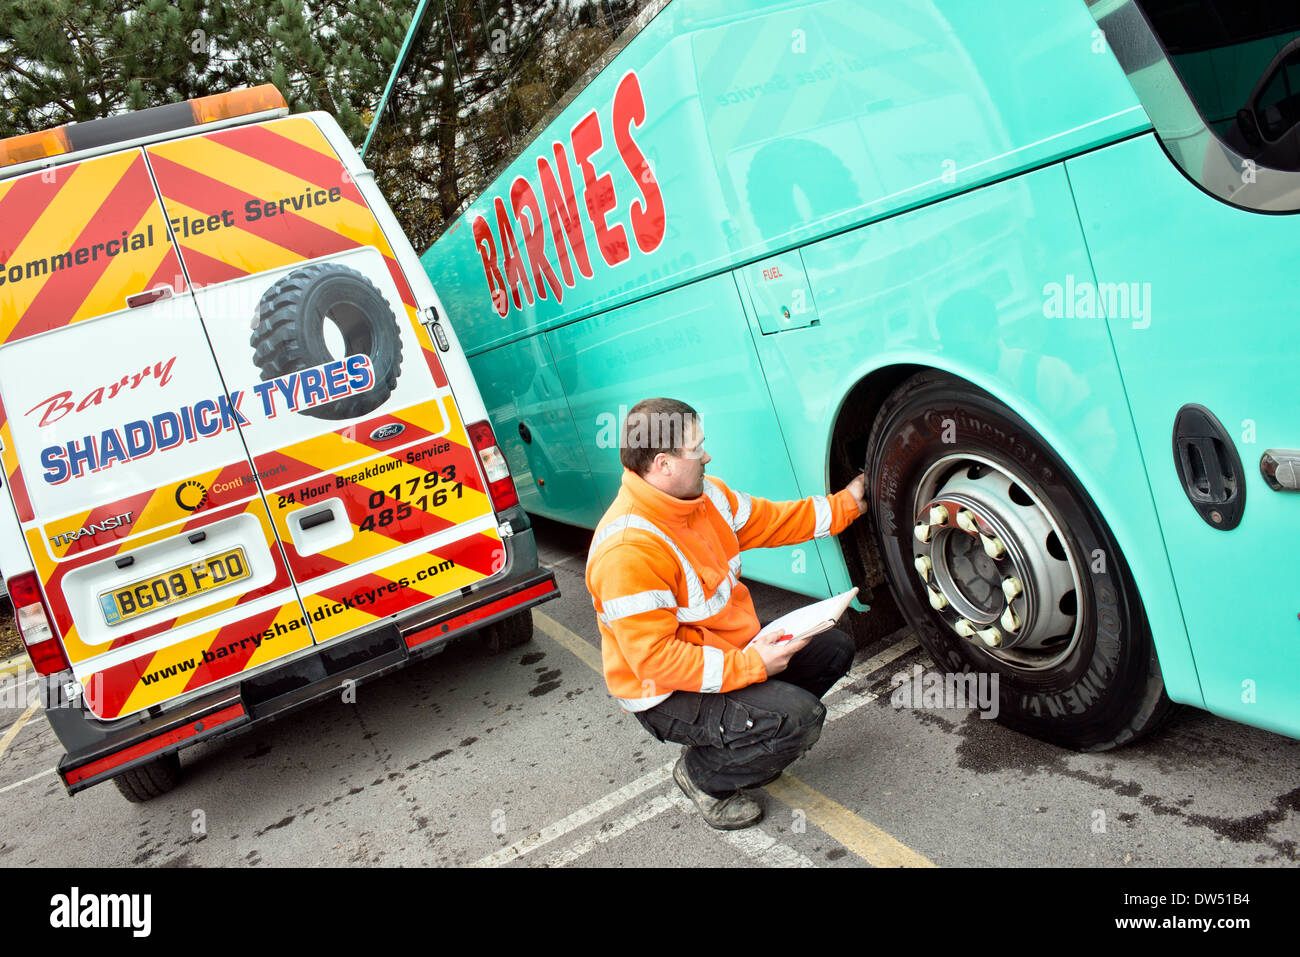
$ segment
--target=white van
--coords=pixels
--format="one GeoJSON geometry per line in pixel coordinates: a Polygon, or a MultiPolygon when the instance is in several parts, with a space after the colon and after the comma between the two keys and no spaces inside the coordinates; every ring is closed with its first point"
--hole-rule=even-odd
{"type": "Polygon", "coordinates": [[[467,363],[424,270],[356,153],[331,117],[319,113],[290,115],[276,88],[268,85],[0,141],[0,479],[0,558],[24,643],[44,682],[48,720],[68,752],[57,768],[70,793],[112,778],[129,800],[144,800],[175,786],[180,747],[242,729],[438,650],[482,628],[497,649],[531,637],[530,606],[557,595],[554,576],[538,567],[534,541],[467,363]]]}

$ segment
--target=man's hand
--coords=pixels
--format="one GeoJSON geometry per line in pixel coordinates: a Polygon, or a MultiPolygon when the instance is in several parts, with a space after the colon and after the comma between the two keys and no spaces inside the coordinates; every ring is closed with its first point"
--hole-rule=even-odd
{"type": "Polygon", "coordinates": [[[757,636],[754,643],[763,662],[767,676],[771,677],[785,670],[792,656],[806,646],[811,639],[810,635],[800,639],[780,640],[784,636],[774,632],[757,636]]]}
{"type": "Polygon", "coordinates": [[[865,485],[866,483],[865,472],[859,474],[845,487],[851,493],[857,502],[859,510],[859,514],[865,514],[867,509],[865,485]]]}

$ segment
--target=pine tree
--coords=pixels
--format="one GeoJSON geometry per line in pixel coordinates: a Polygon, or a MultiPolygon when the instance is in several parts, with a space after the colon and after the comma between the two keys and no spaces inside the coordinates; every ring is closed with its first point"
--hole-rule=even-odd
{"type": "Polygon", "coordinates": [[[0,0],[0,138],[268,82],[275,83],[294,111],[324,109],[337,117],[349,137],[359,144],[388,77],[415,4],[381,0],[317,0],[226,0],[218,5],[189,0],[0,0]]]}

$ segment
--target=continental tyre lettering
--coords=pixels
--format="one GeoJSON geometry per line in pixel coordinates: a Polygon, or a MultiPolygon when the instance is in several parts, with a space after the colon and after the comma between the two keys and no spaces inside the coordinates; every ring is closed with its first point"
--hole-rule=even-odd
{"type": "MultiPolygon", "coordinates": [[[[583,278],[593,278],[581,209],[592,229],[601,257],[607,266],[616,267],[632,258],[627,230],[619,218],[622,209],[613,177],[606,167],[607,159],[598,157],[607,141],[599,112],[594,109],[578,120],[570,132],[571,164],[563,143],[552,143],[553,163],[544,156],[536,158],[541,200],[536,185],[521,175],[510,185],[509,210],[502,196],[492,198],[491,204],[496,230],[481,213],[473,218],[471,230],[493,306],[501,317],[508,315],[512,301],[516,310],[548,297],[547,288],[561,304],[566,287],[573,288],[576,281],[570,252],[583,278]],[[559,272],[548,257],[542,216],[544,206],[559,272]],[[583,188],[580,206],[574,189],[574,164],[583,188]],[[528,261],[526,269],[514,226],[518,226],[528,261]]],[[[646,108],[639,77],[631,70],[621,79],[613,99],[610,119],[615,150],[635,182],[640,194],[626,209],[638,251],[646,255],[660,248],[666,232],[666,212],[663,195],[652,168],[631,134],[646,123],[646,108]]]]}

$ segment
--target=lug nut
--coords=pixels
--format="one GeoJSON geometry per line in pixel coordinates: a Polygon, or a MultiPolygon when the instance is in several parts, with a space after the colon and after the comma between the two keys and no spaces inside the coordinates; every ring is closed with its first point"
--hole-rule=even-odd
{"type": "Polygon", "coordinates": [[[922,543],[928,543],[932,533],[932,527],[927,524],[918,524],[914,529],[916,538],[922,543]]]}
{"type": "Polygon", "coordinates": [[[976,633],[976,629],[972,623],[968,620],[963,618],[957,621],[954,627],[959,636],[966,638],[972,638],[976,633]]]}
{"type": "Polygon", "coordinates": [[[977,632],[979,638],[989,647],[999,647],[1002,643],[1002,633],[995,627],[991,627],[977,632]]]}
{"type": "Polygon", "coordinates": [[[922,555],[915,558],[914,566],[921,577],[923,582],[929,583],[932,566],[931,560],[926,555],[922,555]]]}
{"type": "Polygon", "coordinates": [[[974,533],[978,533],[978,526],[974,514],[965,508],[958,511],[956,518],[957,525],[962,529],[968,532],[974,533]]]}
{"type": "Polygon", "coordinates": [[[1003,580],[1001,587],[1006,600],[1009,602],[1021,594],[1023,588],[1019,579],[1015,577],[1010,577],[1003,580]]]}
{"type": "Polygon", "coordinates": [[[1005,552],[1005,546],[998,538],[981,534],[980,535],[984,550],[988,556],[996,560],[1000,559],[1005,552]]]}
{"type": "Polygon", "coordinates": [[[933,609],[937,611],[942,611],[948,604],[946,597],[938,590],[931,588],[927,588],[930,603],[933,609]]]}
{"type": "Polygon", "coordinates": [[[1016,632],[1021,628],[1021,623],[1014,610],[1009,607],[1004,610],[1000,618],[1000,622],[1003,628],[1012,633],[1016,632]]]}
{"type": "Polygon", "coordinates": [[[949,514],[945,506],[941,505],[937,505],[931,508],[929,515],[929,525],[946,525],[949,519],[949,514]]]}

